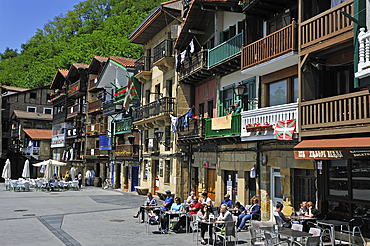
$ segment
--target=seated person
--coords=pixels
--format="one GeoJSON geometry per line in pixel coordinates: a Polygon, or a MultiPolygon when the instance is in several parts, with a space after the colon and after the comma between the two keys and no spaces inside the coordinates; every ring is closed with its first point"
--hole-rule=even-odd
{"type": "MultiPolygon", "coordinates": [[[[209,213],[206,204],[203,204],[197,214],[197,221],[202,222],[208,221],[209,219],[209,213]]],[[[205,232],[209,229],[208,228],[210,229],[209,234],[210,235],[212,235],[212,225],[209,226],[208,224],[204,223],[200,223],[201,231],[201,244],[206,245],[206,243],[204,239],[205,232]]]]}
{"type": "Polygon", "coordinates": [[[206,204],[209,212],[212,213],[213,213],[213,206],[211,198],[209,198],[207,193],[205,192],[206,193],[202,193],[202,202],[200,203],[205,204],[206,204]]]}
{"type": "Polygon", "coordinates": [[[171,196],[171,192],[172,191],[168,190],[166,192],[167,197],[163,203],[163,206],[162,211],[169,211],[174,201],[173,202],[173,197],[171,196]]]}
{"type": "Polygon", "coordinates": [[[306,201],[302,201],[300,211],[299,209],[299,214],[305,216],[306,214],[307,213],[308,213],[307,203],[306,201]]]}
{"type": "Polygon", "coordinates": [[[188,197],[186,201],[186,204],[191,204],[193,201],[193,197],[195,194],[195,192],[193,191],[191,191],[189,196],[188,197]]]}
{"type": "Polygon", "coordinates": [[[236,106],[232,105],[230,107],[229,113],[228,110],[227,112],[225,108],[224,112],[227,114],[225,115],[231,115],[235,114],[235,107],[236,106]]]}
{"type": "MultiPolygon", "coordinates": [[[[322,219],[322,216],[318,210],[316,209],[311,201],[309,201],[308,203],[307,201],[307,206],[308,212],[306,212],[305,216],[312,218],[314,217],[318,219],[322,219]]],[[[312,222],[310,224],[313,222],[315,222],[315,220],[304,220],[302,223],[303,227],[303,231],[308,232],[310,227],[308,223],[308,221],[312,222]]]]}
{"type": "MultiPolygon", "coordinates": [[[[157,202],[155,198],[153,197],[151,193],[148,193],[147,195],[147,199],[145,203],[144,202],[144,206],[157,206],[157,202]]],[[[145,222],[144,221],[144,216],[145,208],[142,206],[141,206],[138,212],[132,217],[137,218],[141,212],[141,219],[142,217],[141,223],[145,222]]]]}
{"type": "Polygon", "coordinates": [[[238,220],[239,224],[240,223],[237,230],[240,231],[244,226],[247,220],[251,219],[254,213],[255,214],[259,214],[260,212],[261,207],[259,204],[259,200],[257,197],[253,197],[251,200],[252,204],[248,209],[243,211],[241,215],[239,215],[238,220]]]}
{"type": "Polygon", "coordinates": [[[230,200],[230,196],[229,194],[225,194],[224,199],[221,203],[222,204],[220,205],[225,204],[229,207],[227,208],[232,208],[232,200],[230,200]]]}
{"type": "Polygon", "coordinates": [[[184,227],[187,226],[189,232],[190,230],[190,222],[192,219],[192,215],[193,215],[197,214],[200,209],[201,205],[202,206],[197,197],[195,195],[193,198],[193,202],[189,207],[189,213],[185,215],[187,216],[183,216],[180,219],[173,228],[173,231],[177,232],[180,228],[181,225],[184,229],[184,227]],[[186,226],[186,221],[188,221],[188,223],[186,226]],[[187,220],[186,218],[187,217],[187,220]]]}
{"type": "MultiPolygon", "coordinates": [[[[283,227],[289,228],[291,227],[291,223],[290,218],[285,216],[282,212],[283,208],[283,204],[279,202],[278,202],[276,206],[276,210],[275,211],[274,216],[278,216],[279,217],[283,227]]],[[[279,223],[277,220],[276,223],[279,223]]]]}
{"type": "MultiPolygon", "coordinates": [[[[228,210],[228,206],[226,204],[222,204],[224,205],[221,205],[220,210],[220,214],[217,219],[219,221],[231,222],[233,221],[233,217],[231,213],[228,210]]],[[[222,242],[219,240],[215,243],[218,244],[222,242]]]]}
{"type": "MultiPolygon", "coordinates": [[[[175,199],[175,203],[172,203],[172,205],[169,211],[171,213],[176,214],[174,213],[179,213],[183,211],[183,206],[179,197],[176,197],[175,199]]],[[[168,232],[168,227],[170,214],[168,213],[163,213],[161,217],[161,224],[163,234],[168,232]]]]}
{"type": "Polygon", "coordinates": [[[236,202],[235,204],[235,208],[239,210],[241,212],[243,212],[245,209],[243,205],[239,202],[236,202]]]}

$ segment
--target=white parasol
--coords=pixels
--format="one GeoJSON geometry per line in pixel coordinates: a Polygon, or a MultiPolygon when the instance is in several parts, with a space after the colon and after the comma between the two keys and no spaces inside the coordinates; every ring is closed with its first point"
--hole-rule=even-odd
{"type": "Polygon", "coordinates": [[[26,160],[24,166],[22,174],[23,179],[24,178],[29,178],[30,176],[29,160],[26,160]]]}
{"type": "Polygon", "coordinates": [[[5,163],[5,164],[2,174],[2,178],[6,179],[10,179],[11,177],[11,170],[10,161],[8,158],[5,163]]]}
{"type": "Polygon", "coordinates": [[[49,159],[50,160],[45,160],[45,161],[34,164],[32,165],[38,167],[45,166],[49,164],[53,166],[64,166],[68,163],[60,162],[55,160],[49,159]]]}
{"type": "Polygon", "coordinates": [[[48,162],[45,169],[44,178],[47,179],[51,179],[54,177],[52,177],[53,175],[51,162],[48,162]]]}

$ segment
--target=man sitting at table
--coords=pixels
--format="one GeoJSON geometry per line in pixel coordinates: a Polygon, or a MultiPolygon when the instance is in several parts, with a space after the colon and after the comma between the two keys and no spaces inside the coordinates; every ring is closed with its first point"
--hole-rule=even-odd
{"type": "Polygon", "coordinates": [[[193,202],[189,207],[189,213],[184,216],[183,215],[173,228],[173,231],[176,232],[180,229],[180,226],[185,227],[185,225],[187,226],[187,227],[190,232],[190,221],[191,221],[193,216],[191,215],[196,215],[200,209],[201,205],[202,206],[200,202],[199,203],[198,198],[197,196],[193,196],[193,202]],[[186,224],[186,220],[188,223],[187,225],[186,224]],[[186,215],[187,217],[187,219],[186,219],[186,215]]]}
{"type": "Polygon", "coordinates": [[[172,195],[171,197],[171,192],[172,191],[168,190],[166,192],[167,197],[163,203],[163,207],[162,210],[165,211],[169,211],[171,207],[174,202],[172,195]]]}
{"type": "MultiPolygon", "coordinates": [[[[228,210],[228,206],[226,204],[222,204],[224,205],[221,205],[220,210],[220,214],[217,219],[217,221],[233,222],[231,221],[233,221],[233,217],[231,213],[228,210]]],[[[221,243],[221,240],[219,240],[215,243],[217,244],[221,243]]]]}
{"type": "MultiPolygon", "coordinates": [[[[153,197],[151,193],[148,193],[147,195],[147,199],[145,203],[144,202],[144,206],[150,207],[151,206],[157,206],[157,202],[155,198],[153,197]]],[[[138,212],[132,217],[137,218],[141,212],[141,219],[142,217],[141,223],[145,222],[144,221],[144,216],[145,208],[142,206],[141,206],[138,212]]]]}
{"type": "Polygon", "coordinates": [[[221,203],[222,204],[220,205],[225,204],[229,207],[227,208],[232,208],[232,200],[230,200],[230,196],[229,194],[225,194],[224,199],[221,203]]]}
{"type": "Polygon", "coordinates": [[[260,212],[261,207],[259,204],[259,200],[257,197],[253,197],[251,200],[251,201],[253,205],[251,206],[240,215],[239,216],[238,222],[240,223],[237,230],[240,231],[244,226],[247,220],[251,219],[254,214],[259,214],[260,212]]]}
{"type": "MultiPolygon", "coordinates": [[[[278,202],[276,206],[276,209],[274,213],[274,216],[276,216],[281,219],[280,220],[282,224],[283,227],[290,228],[291,226],[291,224],[290,217],[286,217],[282,212],[283,208],[283,204],[279,202],[278,202]]],[[[276,223],[279,223],[277,220],[276,223]]]]}

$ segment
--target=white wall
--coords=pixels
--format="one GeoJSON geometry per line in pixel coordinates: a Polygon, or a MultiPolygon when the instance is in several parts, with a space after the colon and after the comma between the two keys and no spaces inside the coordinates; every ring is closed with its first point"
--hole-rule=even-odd
{"type": "Polygon", "coordinates": [[[241,20],[245,19],[245,15],[242,13],[241,13],[223,12],[223,27],[222,25],[223,30],[225,30],[229,28],[229,26],[231,26],[237,24],[238,21],[243,21],[241,20]]]}
{"type": "Polygon", "coordinates": [[[233,84],[238,84],[238,82],[244,81],[250,79],[254,77],[255,76],[250,76],[243,74],[242,75],[240,71],[238,71],[223,77],[220,79],[220,83],[221,87],[220,88],[221,90],[225,87],[229,86],[233,84]]]}

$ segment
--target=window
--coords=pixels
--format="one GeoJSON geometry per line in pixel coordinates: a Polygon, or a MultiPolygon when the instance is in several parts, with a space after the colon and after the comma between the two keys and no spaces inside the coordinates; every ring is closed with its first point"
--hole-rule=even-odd
{"type": "Polygon", "coordinates": [[[146,94],[145,92],[146,98],[146,104],[149,104],[150,102],[150,90],[146,90],[146,94]]]}
{"type": "Polygon", "coordinates": [[[204,116],[204,103],[200,103],[199,106],[199,117],[203,118],[204,116]]]}
{"type": "Polygon", "coordinates": [[[255,80],[253,77],[253,79],[246,81],[245,81],[242,83],[245,87],[244,93],[242,99],[242,107],[244,111],[256,109],[257,105],[256,92],[255,80]]]}
{"type": "Polygon", "coordinates": [[[155,97],[160,97],[160,84],[156,84],[158,85],[155,85],[155,97]]]}
{"type": "Polygon", "coordinates": [[[207,110],[208,118],[213,118],[213,100],[209,100],[207,106],[207,110]]]}
{"type": "Polygon", "coordinates": [[[226,115],[225,111],[229,112],[230,110],[230,106],[233,105],[236,98],[235,94],[234,93],[234,86],[231,86],[219,92],[219,101],[220,99],[219,106],[219,116],[224,116],[226,115]]]}
{"type": "Polygon", "coordinates": [[[285,104],[290,103],[297,102],[298,96],[298,78],[296,77],[290,77],[292,78],[287,78],[280,81],[275,82],[267,84],[268,94],[267,92],[268,98],[268,106],[273,106],[285,104]]]}
{"type": "Polygon", "coordinates": [[[302,201],[312,201],[315,205],[316,201],[316,185],[315,170],[303,169],[294,169],[294,202],[294,208],[299,208],[302,201]]]}
{"type": "Polygon", "coordinates": [[[147,180],[148,174],[148,160],[144,160],[143,165],[144,166],[143,169],[144,174],[143,175],[143,179],[146,180],[147,180]]]}
{"type": "Polygon", "coordinates": [[[166,81],[167,85],[166,84],[167,89],[167,93],[168,97],[172,97],[172,79],[166,81]]]}
{"type": "Polygon", "coordinates": [[[170,179],[171,173],[170,175],[171,171],[170,173],[171,169],[171,161],[169,160],[165,160],[165,170],[164,183],[170,183],[170,179]]]}
{"type": "Polygon", "coordinates": [[[35,93],[30,93],[30,98],[32,99],[36,99],[37,94],[35,93]]]}
{"type": "Polygon", "coordinates": [[[53,109],[51,108],[44,108],[43,111],[44,114],[53,114],[53,109]]]}
{"type": "Polygon", "coordinates": [[[171,135],[170,126],[166,126],[165,129],[165,141],[166,145],[165,149],[166,151],[170,151],[171,137],[171,135]]]}
{"type": "Polygon", "coordinates": [[[148,134],[148,130],[144,130],[144,135],[143,133],[144,141],[144,147],[146,148],[144,148],[146,152],[148,152],[149,144],[148,134]]]}
{"type": "Polygon", "coordinates": [[[37,108],[35,107],[27,106],[27,112],[31,112],[36,113],[37,112],[37,108]]]}

